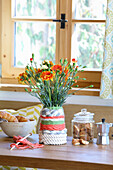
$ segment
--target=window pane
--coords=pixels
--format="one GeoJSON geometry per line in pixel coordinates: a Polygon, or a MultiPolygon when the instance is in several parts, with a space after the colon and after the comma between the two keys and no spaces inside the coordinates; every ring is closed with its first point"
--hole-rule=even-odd
{"type": "Polygon", "coordinates": [[[73,0],[72,11],[72,15],[74,19],[91,18],[101,19],[105,19],[106,15],[107,0],[73,0]]]}
{"type": "Polygon", "coordinates": [[[14,16],[20,17],[21,16],[33,16],[39,18],[51,17],[55,17],[56,19],[56,0],[15,0],[15,5],[13,4],[15,7],[15,12],[14,16]]]}
{"type": "Polygon", "coordinates": [[[72,58],[76,58],[78,60],[78,64],[81,65],[87,66],[87,68],[100,69],[102,68],[103,54],[104,37],[105,31],[105,24],[76,24],[72,26],[74,27],[73,30],[74,30],[72,34],[72,58]]]}
{"type": "Polygon", "coordinates": [[[14,66],[17,67],[25,67],[27,63],[28,64],[32,54],[33,53],[35,54],[36,62],[37,60],[39,64],[45,59],[48,59],[54,62],[55,62],[55,51],[56,45],[55,47],[56,41],[56,27],[55,23],[39,22],[16,22],[15,25],[15,33],[14,38],[15,36],[14,43],[14,66]]]}

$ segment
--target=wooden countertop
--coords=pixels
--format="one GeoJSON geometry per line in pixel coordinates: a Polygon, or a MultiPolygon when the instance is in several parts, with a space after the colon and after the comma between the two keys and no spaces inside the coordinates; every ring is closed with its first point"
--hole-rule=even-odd
{"type": "MultiPolygon", "coordinates": [[[[43,148],[31,150],[30,149],[22,150],[15,149],[11,151],[8,149],[10,149],[10,145],[13,141],[13,139],[8,137],[2,133],[1,135],[0,133],[0,165],[20,166],[23,167],[41,168],[46,169],[61,169],[61,170],[65,169],[72,170],[70,169],[83,170],[100,170],[98,169],[107,170],[113,170],[113,141],[111,140],[110,139],[110,144],[107,146],[97,145],[95,141],[93,144],[86,145],[74,146],[71,144],[72,138],[68,136],[68,140],[67,144],[63,145],[55,146],[49,145],[45,145],[43,148]]],[[[28,138],[31,142],[38,142],[38,135],[34,135],[28,138]]]]}

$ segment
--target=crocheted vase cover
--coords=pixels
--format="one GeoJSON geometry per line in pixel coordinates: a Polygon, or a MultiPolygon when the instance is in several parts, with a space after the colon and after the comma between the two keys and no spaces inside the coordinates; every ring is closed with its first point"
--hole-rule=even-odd
{"type": "Polygon", "coordinates": [[[67,143],[67,129],[65,127],[65,120],[64,111],[62,107],[52,107],[50,108],[46,108],[42,109],[40,119],[41,119],[40,123],[39,138],[39,143],[42,143],[46,145],[59,145],[67,143]]]}

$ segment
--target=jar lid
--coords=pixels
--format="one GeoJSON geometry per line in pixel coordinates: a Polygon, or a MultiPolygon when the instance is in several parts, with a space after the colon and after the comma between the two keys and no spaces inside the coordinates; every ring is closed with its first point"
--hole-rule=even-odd
{"type": "Polygon", "coordinates": [[[94,113],[87,112],[87,108],[86,110],[85,108],[80,110],[82,111],[76,114],[74,114],[74,121],[83,122],[94,122],[93,117],[94,113]]]}

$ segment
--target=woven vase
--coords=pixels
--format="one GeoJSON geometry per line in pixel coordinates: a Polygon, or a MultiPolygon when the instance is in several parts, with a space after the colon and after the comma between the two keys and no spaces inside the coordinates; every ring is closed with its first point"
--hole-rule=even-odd
{"type": "Polygon", "coordinates": [[[40,121],[39,138],[39,143],[42,143],[46,145],[57,145],[66,144],[67,142],[67,129],[65,127],[65,117],[63,107],[51,107],[49,108],[43,108],[40,114],[40,121]]]}

